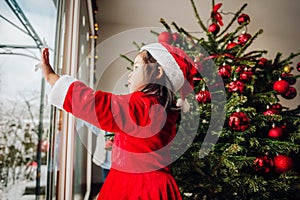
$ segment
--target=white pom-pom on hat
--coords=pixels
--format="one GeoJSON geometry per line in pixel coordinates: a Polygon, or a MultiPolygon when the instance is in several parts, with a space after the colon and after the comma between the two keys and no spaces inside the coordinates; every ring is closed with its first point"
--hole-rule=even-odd
{"type": "Polygon", "coordinates": [[[179,107],[181,107],[182,111],[185,112],[189,111],[190,107],[190,105],[188,101],[186,100],[188,99],[182,100],[180,97],[177,101],[176,105],[179,107]]]}

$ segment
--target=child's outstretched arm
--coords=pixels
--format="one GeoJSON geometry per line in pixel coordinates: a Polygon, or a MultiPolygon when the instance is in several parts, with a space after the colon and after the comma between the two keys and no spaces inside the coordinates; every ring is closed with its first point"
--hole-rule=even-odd
{"type": "Polygon", "coordinates": [[[59,78],[59,75],[56,74],[52,68],[49,62],[49,52],[48,48],[44,48],[42,51],[41,56],[41,60],[40,67],[41,65],[43,75],[46,81],[47,81],[52,87],[59,78]]]}

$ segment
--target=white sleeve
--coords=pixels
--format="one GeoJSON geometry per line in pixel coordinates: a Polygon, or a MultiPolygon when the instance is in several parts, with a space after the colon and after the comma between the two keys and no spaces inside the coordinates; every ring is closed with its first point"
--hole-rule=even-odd
{"type": "Polygon", "coordinates": [[[59,108],[59,109],[63,109],[63,104],[70,85],[74,82],[78,80],[70,76],[65,75],[61,76],[60,76],[60,77],[53,86],[50,91],[48,95],[48,100],[50,105],[51,104],[59,108]]]}
{"type": "Polygon", "coordinates": [[[96,165],[101,166],[101,164],[105,162],[106,156],[105,144],[105,140],[104,131],[102,130],[99,131],[103,133],[102,134],[98,134],[96,143],[96,147],[94,152],[92,161],[96,164],[96,165]]]}

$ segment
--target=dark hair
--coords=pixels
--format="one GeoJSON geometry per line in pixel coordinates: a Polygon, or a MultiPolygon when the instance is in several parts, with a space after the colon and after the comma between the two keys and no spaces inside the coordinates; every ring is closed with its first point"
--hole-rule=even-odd
{"type": "Polygon", "coordinates": [[[166,108],[176,108],[178,109],[175,104],[175,97],[174,92],[173,94],[174,89],[170,81],[164,72],[161,78],[157,79],[156,78],[159,72],[159,68],[160,64],[153,57],[148,51],[144,50],[145,51],[141,51],[139,55],[141,56],[143,60],[146,65],[145,70],[146,75],[147,73],[148,80],[148,84],[143,88],[142,92],[143,92],[147,95],[152,95],[159,96],[159,103],[165,107],[166,108]]]}

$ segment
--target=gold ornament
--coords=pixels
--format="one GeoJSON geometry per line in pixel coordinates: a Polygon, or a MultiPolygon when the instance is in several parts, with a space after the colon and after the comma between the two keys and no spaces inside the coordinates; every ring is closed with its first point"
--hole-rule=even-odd
{"type": "Polygon", "coordinates": [[[285,73],[290,73],[291,71],[291,67],[288,65],[286,65],[283,69],[285,73]]]}

